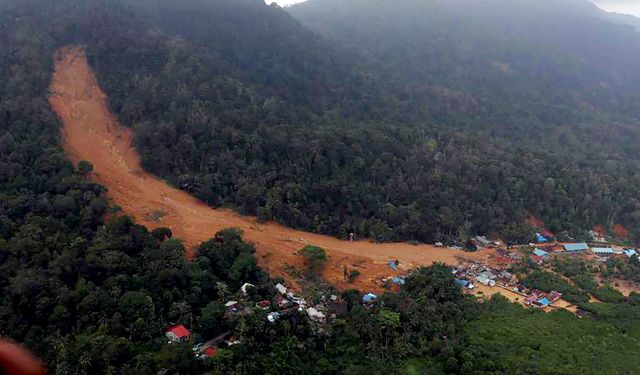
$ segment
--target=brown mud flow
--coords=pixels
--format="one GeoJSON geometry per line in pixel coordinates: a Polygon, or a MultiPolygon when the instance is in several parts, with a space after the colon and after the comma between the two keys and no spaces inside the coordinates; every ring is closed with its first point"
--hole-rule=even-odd
{"type": "MultiPolygon", "coordinates": [[[[457,264],[456,256],[461,256],[463,252],[426,245],[415,246],[405,243],[379,244],[363,241],[349,242],[330,237],[291,229],[275,223],[258,223],[255,218],[241,216],[228,209],[213,209],[186,193],[169,185],[142,169],[139,155],[132,145],[133,136],[129,128],[122,127],[109,109],[106,96],[98,86],[93,70],[89,65],[84,50],[77,47],[67,47],[58,51],[55,57],[55,70],[50,89],[50,104],[63,123],[62,135],[64,148],[74,163],[84,160],[91,162],[94,167],[94,180],[107,187],[109,198],[137,221],[151,230],[158,227],[169,227],[173,232],[175,237],[183,240],[190,253],[196,245],[211,238],[219,230],[231,227],[240,228],[244,233],[245,239],[255,244],[259,263],[272,276],[280,276],[291,279],[285,271],[286,265],[302,269],[302,259],[295,253],[306,244],[318,245],[327,251],[329,259],[324,275],[327,280],[342,288],[376,289],[374,281],[395,273],[385,264],[388,259],[399,259],[406,266],[430,265],[434,262],[457,264]],[[344,266],[359,270],[362,275],[352,284],[346,283],[343,276],[344,266]]],[[[473,258],[483,256],[475,253],[473,258]]]]}

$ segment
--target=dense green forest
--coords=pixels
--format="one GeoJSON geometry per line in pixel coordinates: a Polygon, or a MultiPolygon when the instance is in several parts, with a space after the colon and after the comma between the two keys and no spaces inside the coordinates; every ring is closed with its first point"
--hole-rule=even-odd
{"type": "MultiPolygon", "coordinates": [[[[427,90],[418,102],[394,82],[347,52],[318,53],[316,48],[333,49],[332,44],[305,30],[280,9],[248,1],[236,6],[253,7],[217,35],[211,30],[160,28],[152,16],[116,1],[42,0],[0,0],[0,189],[0,335],[22,342],[44,360],[52,374],[300,374],[367,374],[374,371],[395,374],[632,374],[640,372],[637,353],[640,336],[640,299],[634,294],[625,299],[608,288],[595,288],[584,264],[554,264],[573,284],[539,270],[527,270],[531,287],[568,288],[587,315],[581,319],[564,312],[548,314],[522,308],[497,298],[481,303],[461,293],[448,269],[440,264],[416,271],[399,293],[384,293],[370,309],[361,305],[359,291],[341,293],[349,308],[333,324],[319,325],[294,312],[272,325],[260,308],[238,316],[225,315],[224,302],[242,297],[238,289],[246,281],[258,286],[246,299],[247,305],[276,296],[275,282],[257,267],[252,244],[243,243],[241,233],[229,228],[198,247],[196,259],[186,262],[183,245],[165,230],[148,231],[109,205],[104,188],[88,180],[67,160],[60,146],[59,125],[47,102],[54,50],[71,42],[85,45],[113,107],[124,123],[133,127],[147,167],[213,205],[226,205],[303,228],[339,235],[351,230],[383,240],[404,239],[458,239],[475,232],[502,231],[516,237],[529,230],[519,224],[528,212],[543,216],[556,230],[580,231],[595,222],[621,222],[636,229],[635,158],[627,155],[618,140],[624,134],[633,145],[634,128],[621,125],[605,133],[599,152],[565,152],[508,141],[512,136],[493,134],[482,127],[473,130],[473,118],[450,98],[427,90]],[[220,350],[213,359],[195,360],[191,343],[167,344],[162,330],[175,322],[187,325],[201,341],[231,330],[242,343],[220,350]],[[273,15],[291,30],[279,31],[279,42],[296,48],[288,58],[264,46],[270,39],[248,38],[266,32],[251,18],[273,15]],[[237,50],[231,57],[213,38],[224,41],[227,33],[235,35],[237,50]],[[268,79],[276,76],[293,59],[286,85],[268,79]],[[582,298],[587,290],[608,303],[592,304],[582,298]],[[264,60],[247,52],[254,48],[272,56],[264,60]],[[316,88],[317,69],[330,75],[316,88]],[[327,70],[332,63],[346,65],[344,72],[327,70]],[[297,91],[286,88],[295,81],[297,91]]],[[[634,279],[639,266],[636,259],[626,265],[612,261],[604,267],[609,274],[634,279]]],[[[591,130],[567,123],[565,130],[577,142],[591,130]]],[[[225,5],[230,13],[235,8],[224,2],[203,2],[204,6],[225,5]]]]}
{"type": "MultiPolygon", "coordinates": [[[[637,234],[640,223],[637,196],[638,159],[635,150],[639,137],[633,96],[634,62],[620,45],[637,45],[637,35],[629,28],[590,18],[578,19],[608,40],[618,41],[603,51],[569,46],[581,29],[571,29],[566,39],[554,44],[517,35],[508,37],[503,22],[488,31],[480,19],[449,31],[451,18],[410,7],[408,12],[432,21],[406,31],[397,17],[408,11],[399,5],[388,11],[380,4],[360,13],[366,25],[379,25],[375,30],[346,30],[350,43],[329,34],[327,41],[313,33],[277,6],[266,6],[260,1],[192,0],[176,2],[72,1],[41,4],[39,0],[4,1],[13,30],[24,28],[56,46],[78,42],[86,46],[102,87],[108,92],[111,107],[125,125],[133,127],[145,167],[214,206],[225,205],[266,220],[271,219],[298,228],[344,237],[351,233],[381,241],[404,240],[463,242],[473,234],[497,234],[509,240],[528,241],[533,229],[522,223],[529,214],[541,217],[560,237],[581,237],[592,225],[621,223],[637,234]],[[603,77],[602,65],[578,64],[597,52],[616,56],[612,71],[603,77]],[[371,22],[366,17],[379,11],[385,15],[385,22],[371,22]],[[505,64],[519,74],[504,74],[505,64]],[[415,49],[426,38],[435,42],[415,49]]],[[[308,14],[294,8],[291,12],[314,28],[327,17],[310,2],[308,14]],[[303,15],[316,13],[313,24],[303,15]]],[[[552,8],[537,19],[548,23],[568,16],[565,8],[552,8]]],[[[338,11],[329,13],[353,29],[360,25],[338,11]]],[[[345,2],[357,9],[358,2],[345,2]]]]}
{"type": "MultiPolygon", "coordinates": [[[[638,227],[637,157],[638,129],[630,85],[636,72],[630,52],[614,54],[621,45],[638,45],[638,37],[630,28],[568,14],[565,8],[552,8],[540,16],[537,30],[569,18],[573,20],[566,39],[555,43],[529,39],[524,35],[507,36],[502,23],[489,31],[481,19],[451,29],[451,18],[394,5],[391,12],[379,3],[362,12],[362,24],[379,26],[372,31],[355,29],[361,24],[329,11],[346,30],[350,43],[327,42],[314,35],[280,9],[254,1],[189,1],[181,2],[162,1],[156,7],[137,1],[129,12],[162,31],[143,38],[114,25],[129,19],[128,10],[112,15],[108,25],[92,22],[94,37],[121,35],[89,48],[101,82],[122,122],[136,130],[136,142],[147,168],[211,204],[235,206],[239,211],[305,229],[344,237],[350,232],[380,240],[458,241],[477,233],[491,233],[518,240],[531,229],[522,224],[528,213],[541,217],[554,232],[578,237],[595,224],[621,223],[633,230],[638,227]],[[571,26],[587,19],[590,32],[620,40],[603,51],[569,46],[584,30],[571,26]],[[578,62],[596,60],[586,53],[614,56],[621,68],[603,77],[602,61],[598,66],[578,62]],[[427,18],[422,28],[404,28],[400,11],[427,18]],[[385,14],[385,22],[371,22],[366,15],[385,14]],[[503,62],[519,74],[505,74],[503,62]],[[426,37],[435,42],[415,49],[426,37]],[[598,88],[605,78],[609,89],[598,88]]],[[[294,8],[290,11],[307,25],[308,17],[320,24],[326,14],[314,9],[312,0],[307,18],[294,8]]],[[[340,2],[357,10],[357,2],[340,2]]],[[[328,29],[342,31],[329,22],[328,29]]]]}

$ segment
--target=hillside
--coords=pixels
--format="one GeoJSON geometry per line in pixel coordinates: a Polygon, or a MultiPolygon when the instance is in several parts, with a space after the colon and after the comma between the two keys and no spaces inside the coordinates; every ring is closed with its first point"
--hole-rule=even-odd
{"type": "Polygon", "coordinates": [[[403,1],[388,9],[377,3],[312,1],[286,10],[302,20],[303,26],[282,9],[253,1],[242,2],[218,1],[161,2],[154,8],[143,2],[100,1],[46,3],[31,1],[4,1],[7,33],[25,29],[45,47],[34,54],[40,59],[67,44],[83,43],[111,108],[122,124],[132,128],[144,168],[211,205],[228,207],[263,220],[273,220],[291,227],[347,238],[349,233],[381,241],[413,240],[461,243],[474,234],[492,234],[507,240],[529,241],[534,230],[523,223],[530,214],[538,217],[563,238],[580,238],[593,226],[640,228],[637,175],[640,165],[635,149],[639,139],[635,85],[637,35],[630,27],[615,25],[578,9],[579,2],[522,10],[512,5],[492,13],[499,1],[488,2],[460,12],[450,3],[403,1]],[[326,40],[306,29],[305,25],[326,36],[326,40]]]}
{"type": "MultiPolygon", "coordinates": [[[[611,257],[605,264],[585,263],[579,258],[556,258],[542,266],[526,258],[509,268],[531,288],[561,290],[576,303],[572,312],[527,309],[479,290],[470,293],[459,288],[451,269],[440,263],[410,271],[403,267],[453,259],[463,251],[408,243],[371,244],[364,237],[385,242],[408,239],[462,243],[475,233],[492,233],[516,241],[529,241],[533,230],[522,222],[532,213],[560,236],[582,236],[593,224],[623,224],[638,234],[640,215],[636,130],[632,81],[614,80],[626,52],[617,55],[607,76],[589,58],[594,50],[572,52],[563,46],[546,65],[530,65],[552,75],[503,83],[520,94],[507,101],[488,75],[465,72],[458,60],[480,47],[451,48],[450,60],[440,60],[442,80],[407,59],[405,66],[397,61],[406,48],[380,59],[376,47],[366,52],[342,39],[316,34],[278,8],[255,1],[175,1],[176,8],[195,7],[187,18],[153,13],[120,0],[0,0],[0,250],[0,343],[14,339],[42,359],[51,374],[231,374],[434,374],[438,375],[585,374],[640,374],[640,294],[630,290],[624,295],[612,288],[619,279],[631,290],[640,277],[638,257],[611,257]],[[547,83],[564,76],[555,70],[562,58],[582,64],[590,73],[557,85],[557,104],[546,97],[547,83]],[[397,257],[403,279],[367,299],[372,277],[388,276],[397,257]],[[594,79],[609,79],[610,90],[596,91],[578,109],[575,102],[594,79]],[[569,115],[543,116],[527,99],[568,109],[569,115]],[[352,242],[294,230],[290,226],[346,238],[355,231],[358,240],[352,242]],[[277,27],[277,40],[259,37],[261,27],[277,27]],[[414,67],[390,72],[389,66],[414,67]]],[[[516,55],[509,40],[495,74],[504,77],[506,56],[534,56],[528,40],[522,44],[529,54],[516,55]]],[[[471,258],[497,252],[488,250],[464,255],[471,258]]],[[[495,30],[475,41],[494,41],[495,30]]],[[[628,28],[603,24],[624,34],[628,28]]]]}
{"type": "Polygon", "coordinates": [[[639,81],[637,55],[640,48],[640,37],[631,27],[618,25],[602,20],[606,16],[589,2],[580,0],[542,1],[519,0],[515,1],[492,0],[474,1],[404,0],[392,3],[373,0],[312,0],[286,9],[306,26],[357,51],[388,74],[414,83],[439,84],[450,90],[470,94],[490,113],[501,109],[506,113],[493,120],[519,120],[516,113],[510,113],[511,107],[523,108],[530,112],[534,125],[549,127],[564,122],[584,122],[602,112],[628,115],[637,118],[638,95],[634,85],[639,81]]]}

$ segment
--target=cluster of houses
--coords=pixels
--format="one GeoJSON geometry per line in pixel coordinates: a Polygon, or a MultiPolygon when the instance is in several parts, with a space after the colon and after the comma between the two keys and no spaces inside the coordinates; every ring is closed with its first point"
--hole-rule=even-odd
{"type": "MultiPolygon", "coordinates": [[[[309,319],[315,322],[321,323],[325,323],[328,318],[333,319],[342,314],[346,314],[347,304],[335,295],[330,295],[328,298],[322,295],[320,303],[314,306],[307,306],[307,301],[302,297],[295,294],[282,284],[279,283],[274,286],[278,293],[271,301],[267,300],[263,300],[259,301],[255,304],[255,308],[269,312],[265,318],[272,324],[284,317],[294,312],[305,312],[309,319]]],[[[253,309],[251,306],[246,306],[237,301],[230,301],[225,304],[227,309],[227,313],[231,315],[246,313],[251,313],[253,309]]],[[[242,286],[243,295],[247,295],[246,289],[255,286],[247,283],[242,286]]]]}
{"type": "Polygon", "coordinates": [[[538,290],[529,291],[526,287],[518,283],[517,277],[502,267],[490,267],[480,262],[468,262],[461,264],[452,270],[456,283],[460,286],[467,289],[473,289],[480,284],[492,287],[499,287],[510,290],[523,296],[525,306],[540,308],[546,308],[561,298],[562,294],[556,291],[552,291],[548,293],[538,290]]]}
{"type": "Polygon", "coordinates": [[[525,296],[524,302],[526,306],[534,307],[543,309],[549,306],[560,299],[562,296],[562,294],[556,291],[552,291],[548,293],[537,289],[530,291],[525,287],[521,285],[519,285],[513,288],[514,292],[521,294],[525,296]]]}
{"type": "MultiPolygon", "coordinates": [[[[229,301],[225,303],[226,312],[227,316],[250,314],[257,310],[269,311],[266,318],[270,323],[274,323],[289,314],[304,312],[310,320],[319,323],[325,323],[329,319],[334,320],[338,316],[348,314],[348,305],[336,295],[330,295],[327,299],[323,296],[320,303],[314,306],[307,306],[306,300],[290,291],[283,285],[279,283],[274,287],[278,293],[272,300],[260,300],[253,305],[247,304],[246,299],[249,293],[249,289],[256,287],[252,284],[246,282],[241,288],[242,295],[245,297],[242,302],[234,300],[229,301]]],[[[196,344],[193,348],[194,356],[199,359],[215,356],[217,349],[214,345],[223,341],[229,346],[240,344],[238,340],[232,337],[227,340],[225,338],[232,335],[228,332],[205,343],[196,344]]],[[[172,343],[191,341],[193,337],[192,332],[183,325],[174,325],[165,329],[165,337],[172,343]]]]}
{"type": "Polygon", "coordinates": [[[461,286],[468,289],[474,289],[476,285],[475,283],[493,287],[497,285],[504,287],[509,287],[515,284],[517,280],[515,276],[509,272],[503,267],[491,267],[481,262],[474,261],[476,262],[470,262],[462,263],[452,270],[456,283],[461,286]]]}

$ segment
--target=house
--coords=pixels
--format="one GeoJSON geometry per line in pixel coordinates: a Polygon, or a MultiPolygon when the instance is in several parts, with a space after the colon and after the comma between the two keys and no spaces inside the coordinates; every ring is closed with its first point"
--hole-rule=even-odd
{"type": "Polygon", "coordinates": [[[400,285],[404,285],[406,281],[405,280],[403,277],[393,277],[392,280],[393,283],[400,285]]]}
{"type": "Polygon", "coordinates": [[[207,358],[210,358],[215,356],[217,352],[216,348],[210,347],[206,347],[203,352],[199,355],[197,355],[197,358],[203,360],[207,358]]]}
{"type": "Polygon", "coordinates": [[[547,297],[550,303],[553,303],[557,301],[561,298],[562,294],[556,291],[551,291],[548,295],[547,297]]]}
{"type": "Polygon", "coordinates": [[[583,252],[589,249],[588,245],[585,243],[575,243],[571,244],[567,244],[563,245],[565,252],[570,253],[578,253],[583,252]]]}
{"type": "Polygon", "coordinates": [[[624,255],[625,255],[630,258],[634,256],[637,256],[637,254],[636,250],[632,249],[626,249],[623,251],[624,255]]]}
{"type": "Polygon", "coordinates": [[[188,340],[191,334],[187,328],[182,325],[175,325],[167,330],[164,335],[172,342],[180,342],[188,340]]]}
{"type": "Polygon", "coordinates": [[[313,321],[315,321],[319,323],[323,323],[327,320],[325,314],[319,311],[315,308],[311,307],[306,310],[306,311],[309,318],[313,321]]]}
{"type": "Polygon", "coordinates": [[[265,310],[269,309],[269,308],[271,304],[268,300],[263,300],[256,303],[256,307],[260,309],[265,310]]]}
{"type": "Polygon", "coordinates": [[[608,248],[594,247],[595,248],[591,248],[591,250],[594,254],[601,255],[612,255],[614,254],[614,250],[612,248],[608,248]]]}
{"type": "Polygon", "coordinates": [[[273,323],[280,319],[281,315],[279,312],[270,312],[267,316],[267,320],[272,323],[273,323]]]}
{"type": "Polygon", "coordinates": [[[529,305],[534,303],[538,300],[538,296],[534,295],[529,295],[531,296],[526,297],[525,302],[525,304],[529,305]]]}
{"type": "Polygon", "coordinates": [[[528,289],[528,288],[521,284],[517,284],[513,289],[514,291],[518,293],[527,294],[529,290],[528,289]]]}
{"type": "Polygon", "coordinates": [[[367,304],[372,304],[376,302],[377,296],[376,295],[372,293],[368,293],[362,297],[362,301],[367,304]]]}
{"type": "Polygon", "coordinates": [[[441,242],[436,242],[435,245],[437,247],[444,247],[444,244],[441,242]]]}
{"type": "Polygon", "coordinates": [[[275,285],[275,287],[280,294],[286,294],[287,292],[287,288],[283,285],[279,283],[275,285]]]}
{"type": "Polygon", "coordinates": [[[286,308],[291,302],[287,299],[281,295],[276,295],[276,296],[274,299],[275,302],[278,307],[282,308],[286,308]]]}
{"type": "Polygon", "coordinates": [[[534,302],[533,304],[538,307],[544,308],[550,305],[550,304],[549,300],[545,297],[542,298],[534,302]]]}
{"type": "Polygon", "coordinates": [[[533,250],[533,254],[536,256],[543,258],[547,257],[549,254],[549,253],[545,251],[538,248],[537,248],[533,250]]]}
{"type": "Polygon", "coordinates": [[[489,277],[483,274],[476,276],[476,280],[480,283],[486,286],[494,287],[496,284],[495,280],[490,279],[489,277]]]}
{"type": "Polygon", "coordinates": [[[537,233],[536,234],[536,242],[539,243],[545,243],[549,241],[543,234],[537,233]]]}
{"type": "Polygon", "coordinates": [[[589,233],[589,234],[593,241],[600,242],[606,242],[606,239],[605,234],[599,231],[594,230],[590,230],[589,233]]]}
{"type": "Polygon", "coordinates": [[[250,283],[246,283],[241,286],[241,290],[244,296],[246,297],[248,292],[248,288],[255,288],[255,285],[254,285],[250,283]]]}

